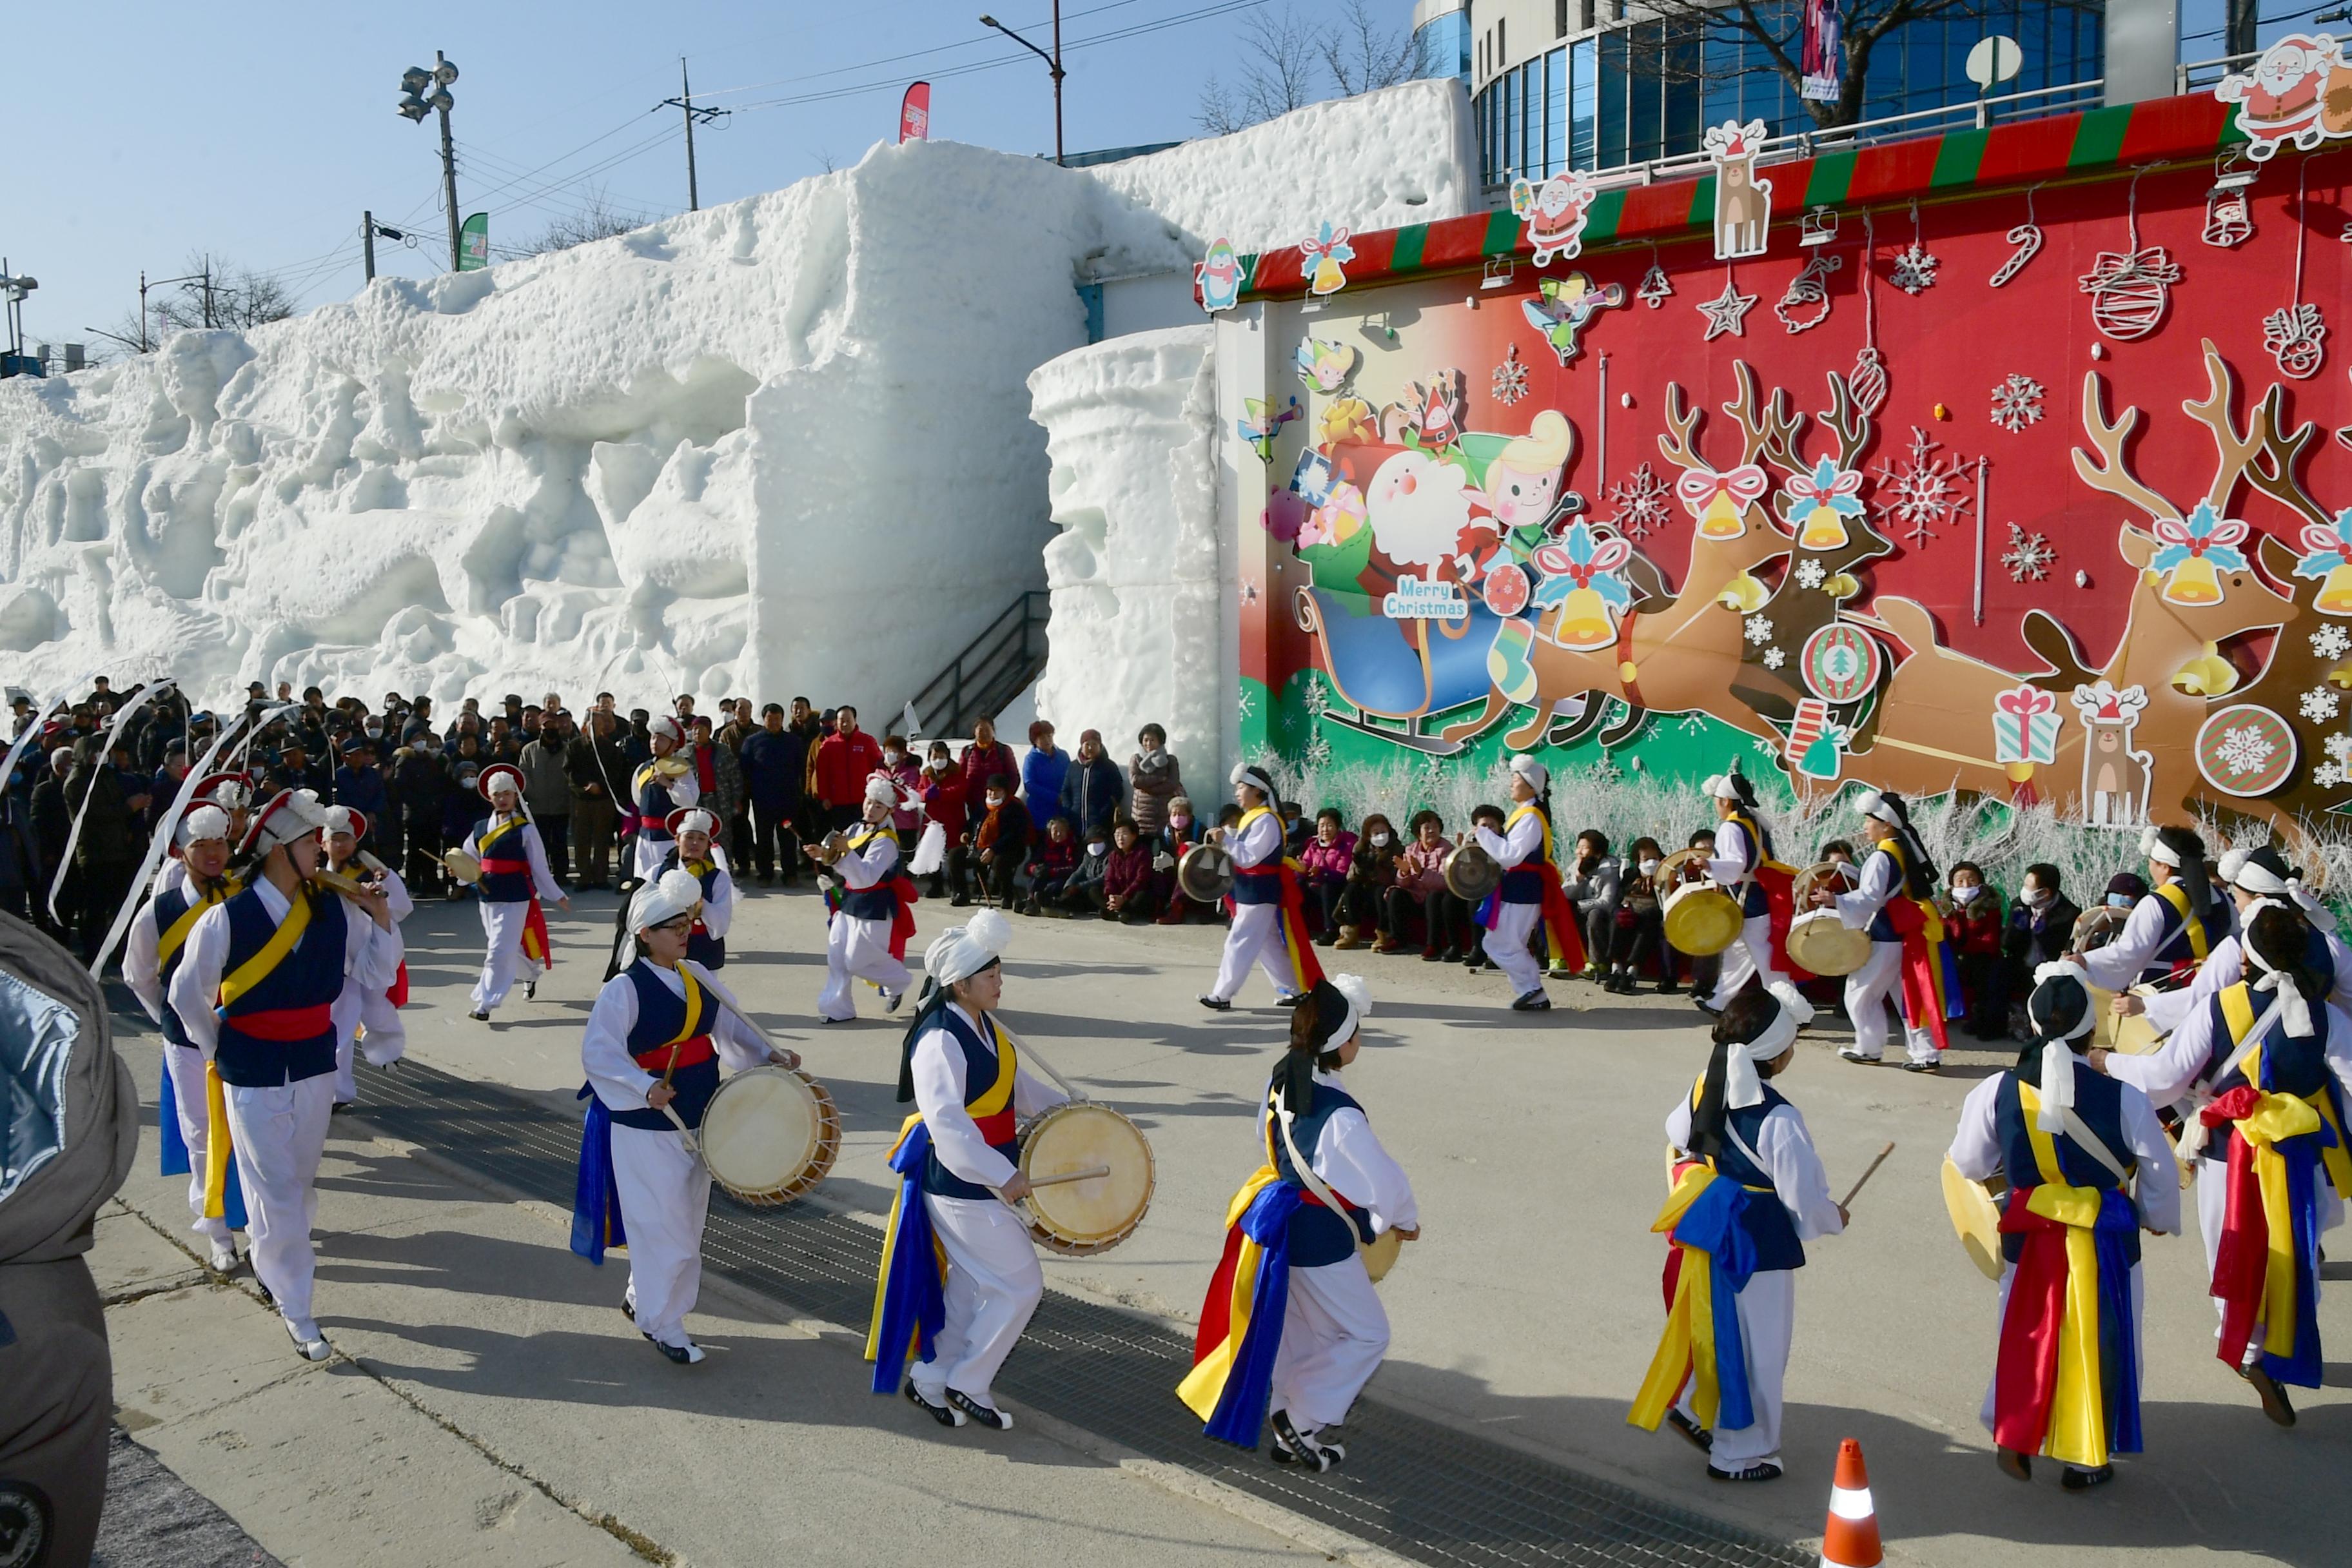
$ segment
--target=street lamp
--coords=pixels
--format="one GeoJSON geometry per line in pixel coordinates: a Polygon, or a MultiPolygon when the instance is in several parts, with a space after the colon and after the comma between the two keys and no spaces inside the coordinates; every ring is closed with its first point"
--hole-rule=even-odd
{"type": "Polygon", "coordinates": [[[11,356],[22,356],[21,305],[27,296],[39,286],[34,277],[7,275],[5,258],[0,258],[0,298],[5,300],[11,356]]]}
{"type": "Polygon", "coordinates": [[[1066,73],[1060,62],[1060,30],[1059,0],[1054,0],[1053,14],[1054,47],[1050,55],[992,16],[983,15],[979,17],[981,24],[1003,34],[1035,54],[1048,65],[1054,88],[1055,122],[1056,166],[1064,164],[1063,110],[1063,83],[1066,73]]]}
{"type": "Polygon", "coordinates": [[[458,78],[458,68],[437,49],[436,68],[412,67],[404,71],[400,82],[402,96],[395,111],[414,123],[422,123],[428,110],[438,114],[451,270],[460,268],[460,224],[456,194],[454,153],[449,117],[455,100],[446,88],[458,78]]]}

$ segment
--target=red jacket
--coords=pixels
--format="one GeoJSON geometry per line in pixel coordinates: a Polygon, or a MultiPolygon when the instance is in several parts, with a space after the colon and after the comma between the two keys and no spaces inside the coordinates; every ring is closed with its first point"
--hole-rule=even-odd
{"type": "Polygon", "coordinates": [[[923,790],[925,819],[940,824],[950,844],[955,844],[965,831],[968,812],[964,784],[961,778],[951,771],[926,784],[923,790]]]}
{"type": "Polygon", "coordinates": [[[962,778],[968,797],[975,799],[982,797],[990,776],[1003,774],[1010,780],[1016,792],[1021,783],[1019,767],[1009,747],[1001,741],[994,747],[985,750],[974,742],[966,745],[960,760],[962,778]]]}
{"type": "Polygon", "coordinates": [[[1126,851],[1114,847],[1108,855],[1105,877],[1105,890],[1108,895],[1119,897],[1153,890],[1156,878],[1152,866],[1153,850],[1149,844],[1140,841],[1126,851]]]}
{"type": "Polygon", "coordinates": [[[868,776],[882,766],[881,744],[870,732],[861,730],[850,735],[833,734],[821,741],[816,750],[814,772],[818,796],[827,806],[861,806],[868,776]]]}

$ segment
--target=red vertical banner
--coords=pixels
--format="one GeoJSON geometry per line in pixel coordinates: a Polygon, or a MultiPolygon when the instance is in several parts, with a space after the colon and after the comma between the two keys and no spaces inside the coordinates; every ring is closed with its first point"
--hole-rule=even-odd
{"type": "Polygon", "coordinates": [[[899,141],[901,144],[908,141],[927,141],[930,117],[930,83],[919,80],[908,87],[902,100],[899,141]]]}

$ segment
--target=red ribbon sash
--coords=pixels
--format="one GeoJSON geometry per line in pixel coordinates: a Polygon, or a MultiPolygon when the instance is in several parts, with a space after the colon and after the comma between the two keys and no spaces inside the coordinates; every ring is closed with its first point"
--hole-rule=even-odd
{"type": "Polygon", "coordinates": [[[225,1022],[239,1033],[257,1039],[281,1042],[310,1038],[332,1028],[330,1004],[319,1004],[303,1007],[231,1012],[225,1022]]]}
{"type": "Polygon", "coordinates": [[[644,1053],[632,1053],[633,1059],[644,1071],[656,1072],[692,1067],[715,1059],[716,1051],[709,1035],[698,1035],[671,1046],[657,1047],[644,1053]]]}

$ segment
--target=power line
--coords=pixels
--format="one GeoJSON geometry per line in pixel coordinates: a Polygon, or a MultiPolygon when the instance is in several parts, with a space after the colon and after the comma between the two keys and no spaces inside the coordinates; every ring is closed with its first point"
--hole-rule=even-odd
{"type": "MultiPolygon", "coordinates": [[[[571,174],[506,198],[512,203],[530,205],[536,199],[570,188],[677,139],[681,133],[677,128],[666,126],[660,132],[571,174]]],[[[523,183],[520,180],[509,180],[506,184],[479,194],[476,199],[486,201],[523,183]]]]}
{"type": "MultiPolygon", "coordinates": [[[[714,98],[816,79],[920,58],[998,41],[996,34],[985,33],[955,43],[872,59],[783,79],[701,93],[697,97],[714,98]]],[[[1133,4],[1138,0],[1110,0],[1106,4],[1063,13],[1066,23],[1133,4]]],[[[1043,23],[1026,23],[1023,26],[1039,26],[1043,23]]]]}

